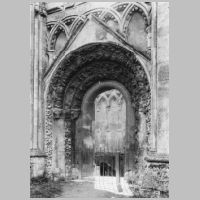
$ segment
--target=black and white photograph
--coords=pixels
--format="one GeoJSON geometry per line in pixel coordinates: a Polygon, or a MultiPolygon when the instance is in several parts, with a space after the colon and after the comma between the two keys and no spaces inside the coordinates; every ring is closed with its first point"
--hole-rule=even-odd
{"type": "Polygon", "coordinates": [[[145,2],[139,1],[121,2],[69,2],[31,2],[29,6],[30,10],[30,114],[30,198],[169,198],[169,71],[169,2],[145,2]]]}

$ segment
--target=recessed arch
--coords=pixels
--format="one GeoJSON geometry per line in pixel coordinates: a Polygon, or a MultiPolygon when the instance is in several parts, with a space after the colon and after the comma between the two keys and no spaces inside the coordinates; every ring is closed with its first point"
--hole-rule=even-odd
{"type": "Polygon", "coordinates": [[[54,70],[46,72],[44,79],[46,83],[46,93],[48,93],[50,84],[54,76],[57,76],[55,72],[62,72],[69,67],[71,61],[75,59],[77,60],[76,63],[82,63],[82,64],[88,61],[88,58],[90,61],[95,60],[106,59],[110,57],[113,60],[115,60],[123,63],[123,59],[127,66],[130,66],[134,64],[132,63],[138,63],[136,64],[141,65],[144,70],[147,77],[147,79],[150,85],[150,75],[148,71],[147,67],[135,54],[135,53],[130,51],[123,47],[112,42],[109,42],[105,43],[93,43],[82,46],[66,55],[62,60],[58,60],[59,65],[49,67],[54,70]],[[86,54],[88,56],[83,57],[82,58],[82,54],[86,54]]]}
{"type": "Polygon", "coordinates": [[[83,24],[85,20],[84,17],[85,16],[77,16],[73,22],[70,28],[69,35],[72,35],[81,25],[82,24],[83,24]]]}
{"type": "Polygon", "coordinates": [[[121,23],[125,24],[125,22],[127,19],[128,15],[130,15],[135,12],[139,12],[143,14],[142,15],[144,18],[148,26],[150,22],[150,16],[148,12],[149,12],[146,8],[142,3],[131,3],[133,4],[129,4],[129,5],[126,9],[123,14],[123,22],[121,23]]]}
{"type": "Polygon", "coordinates": [[[69,36],[69,33],[64,23],[62,22],[57,22],[53,27],[51,30],[48,40],[48,50],[55,50],[54,47],[55,49],[55,44],[60,32],[64,32],[64,33],[66,37],[66,43],[69,36]]]}
{"type": "MultiPolygon", "coordinates": [[[[65,138],[70,137],[71,139],[65,141],[65,146],[69,146],[73,144],[73,137],[75,129],[75,120],[81,115],[82,109],[82,104],[85,94],[96,84],[100,84],[104,82],[117,82],[122,85],[128,91],[130,98],[129,104],[132,110],[134,110],[135,120],[135,124],[133,127],[133,121],[129,121],[130,126],[128,131],[133,134],[129,134],[131,142],[129,146],[129,150],[135,153],[131,162],[134,166],[134,159],[137,159],[137,151],[133,150],[138,148],[136,134],[138,131],[138,112],[141,111],[146,115],[150,115],[150,101],[151,95],[150,90],[150,86],[147,75],[144,69],[138,61],[133,53],[124,48],[123,48],[112,43],[101,44],[97,43],[82,47],[66,56],[52,75],[47,87],[46,94],[46,117],[47,121],[45,129],[47,137],[52,137],[53,133],[49,127],[52,122],[52,126],[57,126],[60,124],[66,124],[62,129],[64,132],[65,138]],[[58,123],[59,120],[65,120],[61,123],[58,123]]],[[[64,160],[68,162],[71,158],[71,150],[67,149],[65,151],[62,149],[58,151],[65,152],[66,159],[64,160]]],[[[51,156],[50,143],[46,144],[48,158],[51,160],[51,156]]],[[[104,86],[102,91],[113,87],[104,86]]],[[[96,91],[100,92],[100,88],[96,91]]],[[[87,118],[90,120],[93,118],[87,118]]]]}
{"type": "MultiPolygon", "coordinates": [[[[112,89],[118,90],[123,96],[125,100],[126,104],[126,115],[125,136],[121,135],[120,137],[123,138],[124,144],[119,143],[118,147],[123,153],[125,149],[125,159],[124,168],[127,170],[134,167],[135,164],[133,160],[134,160],[135,156],[132,148],[133,144],[133,140],[129,138],[134,136],[135,117],[134,113],[134,109],[131,103],[131,97],[127,89],[120,83],[116,81],[103,81],[95,84],[90,88],[88,90],[85,94],[82,101],[81,108],[81,112],[80,116],[76,119],[76,127],[75,140],[74,138],[75,144],[75,149],[78,149],[77,154],[79,155],[73,156],[80,160],[81,158],[78,152],[84,152],[88,148],[93,149],[95,140],[94,137],[94,131],[95,113],[95,108],[94,103],[97,96],[103,92],[108,91],[112,89]],[[82,138],[90,139],[93,145],[88,146],[87,143],[81,142],[82,138]]],[[[88,166],[86,163],[87,168],[91,168],[90,173],[93,173],[93,167],[89,164],[88,166]]],[[[92,152],[88,159],[92,159],[93,154],[92,152]]],[[[94,161],[96,159],[93,157],[94,161]]]]}

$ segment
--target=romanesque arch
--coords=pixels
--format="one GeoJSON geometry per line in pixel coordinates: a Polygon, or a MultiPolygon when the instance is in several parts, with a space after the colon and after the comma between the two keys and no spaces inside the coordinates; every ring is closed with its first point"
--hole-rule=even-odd
{"type": "Polygon", "coordinates": [[[150,132],[150,101],[151,97],[150,86],[148,79],[143,67],[139,63],[134,54],[126,49],[112,43],[96,43],[88,45],[82,47],[69,54],[63,59],[49,82],[45,98],[46,102],[46,114],[45,118],[46,122],[45,133],[45,148],[47,155],[47,171],[49,171],[53,166],[61,169],[62,174],[69,174],[73,159],[71,154],[74,142],[75,122],[81,113],[81,108],[83,99],[86,92],[98,82],[115,81],[123,85],[129,93],[131,105],[134,110],[135,116],[135,125],[130,138],[130,150],[134,151],[134,166],[136,169],[140,154],[140,144],[138,138],[140,118],[139,117],[141,112],[145,115],[146,137],[150,132]]]}

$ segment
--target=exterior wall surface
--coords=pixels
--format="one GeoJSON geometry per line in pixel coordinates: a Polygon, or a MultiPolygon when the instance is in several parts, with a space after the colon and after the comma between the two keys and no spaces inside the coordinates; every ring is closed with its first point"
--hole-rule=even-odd
{"type": "Polygon", "coordinates": [[[74,161],[72,152],[76,143],[74,133],[82,131],[82,121],[76,119],[85,119],[81,106],[85,95],[96,83],[103,81],[117,81],[126,88],[130,96],[130,108],[134,110],[134,117],[126,115],[126,121],[128,120],[130,146],[126,148],[132,149],[132,160],[134,167],[125,173],[125,178],[132,181],[135,195],[139,190],[138,196],[142,193],[147,197],[168,195],[169,149],[169,2],[94,2],[64,3],[31,3],[31,103],[32,127],[30,147],[31,155],[31,176],[35,177],[48,174],[48,176],[69,177],[76,169],[72,165],[74,161]]]}

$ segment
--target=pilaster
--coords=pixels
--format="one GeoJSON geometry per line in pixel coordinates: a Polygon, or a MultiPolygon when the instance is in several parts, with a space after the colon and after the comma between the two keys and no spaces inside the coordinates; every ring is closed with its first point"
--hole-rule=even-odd
{"type": "Polygon", "coordinates": [[[47,64],[46,49],[46,18],[45,3],[32,3],[31,6],[31,113],[32,119],[31,117],[32,122],[31,133],[31,142],[30,146],[31,152],[30,157],[31,155],[31,172],[34,177],[40,176],[44,174],[45,165],[44,142],[44,126],[43,119],[44,121],[43,104],[43,82],[42,77],[47,64]]]}

